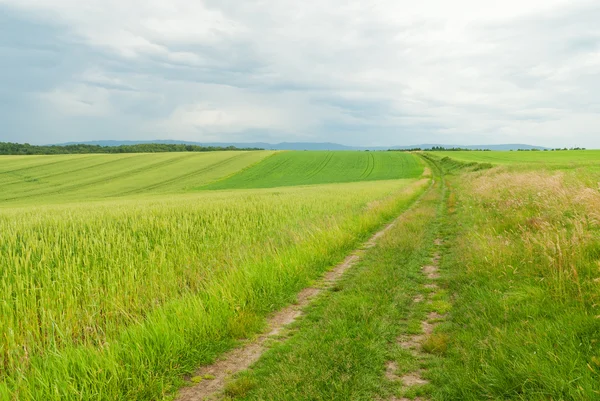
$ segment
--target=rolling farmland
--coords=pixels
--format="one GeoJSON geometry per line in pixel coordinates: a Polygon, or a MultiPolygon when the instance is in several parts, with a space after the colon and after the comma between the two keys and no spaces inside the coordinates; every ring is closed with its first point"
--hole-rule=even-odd
{"type": "MultiPolygon", "coordinates": [[[[414,155],[400,155],[396,170],[376,174],[377,183],[357,182],[267,189],[212,191],[198,190],[207,183],[236,173],[247,174],[280,156],[266,152],[213,152],[204,154],[83,155],[11,157],[0,158],[1,199],[0,224],[1,322],[0,399],[39,400],[66,400],[95,395],[94,399],[156,399],[171,393],[183,375],[235,345],[235,341],[261,329],[265,314],[291,301],[297,292],[342,258],[377,227],[403,210],[427,186],[427,180],[418,180],[422,166],[414,155]]],[[[363,153],[347,153],[337,167],[309,173],[317,183],[349,180],[344,164],[359,166],[364,172],[363,153]]],[[[386,171],[381,165],[368,160],[373,171],[386,171]]],[[[289,166],[291,175],[299,163],[289,166]]]]}
{"type": "Polygon", "coordinates": [[[255,188],[265,188],[281,186],[308,185],[343,182],[374,181],[401,178],[411,178],[418,177],[423,171],[423,167],[413,155],[397,152],[338,152],[306,151],[304,152],[285,152],[276,154],[268,158],[255,168],[248,169],[227,179],[207,185],[206,189],[255,188]]]}
{"type": "Polygon", "coordinates": [[[98,154],[39,156],[3,156],[0,165],[0,184],[4,190],[0,193],[0,206],[7,203],[16,205],[26,203],[53,202],[102,199],[102,198],[167,193],[179,193],[186,192],[215,180],[225,177],[262,160],[273,152],[261,151],[255,152],[166,153],[148,154],[118,154],[114,155],[98,154]]]}
{"type": "Polygon", "coordinates": [[[31,156],[0,156],[0,400],[197,400],[193,392],[177,392],[184,384],[205,390],[216,385],[215,400],[325,400],[394,399],[443,400],[521,399],[592,400],[600,397],[600,218],[600,151],[527,152],[258,152],[31,156]],[[273,319],[290,307],[294,314],[273,326],[273,319]],[[218,379],[197,369],[221,369],[218,379]],[[241,366],[232,376],[230,354],[241,366]],[[361,244],[392,220],[367,246],[361,244]],[[251,361],[240,360],[246,351],[251,361]],[[307,294],[321,293],[313,301],[307,294]]]}

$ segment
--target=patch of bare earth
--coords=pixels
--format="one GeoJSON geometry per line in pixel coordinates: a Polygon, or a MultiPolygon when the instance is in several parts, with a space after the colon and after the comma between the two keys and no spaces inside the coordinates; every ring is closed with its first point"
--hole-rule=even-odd
{"type": "Polygon", "coordinates": [[[298,295],[296,304],[287,307],[277,312],[268,319],[268,330],[257,338],[248,342],[241,347],[228,352],[220,359],[214,363],[200,368],[192,377],[199,378],[207,378],[192,386],[183,388],[177,397],[177,401],[192,401],[215,400],[223,390],[228,379],[237,373],[247,369],[260,358],[266,349],[267,341],[279,335],[284,328],[298,319],[312,300],[322,292],[332,287],[343,275],[346,271],[360,260],[362,254],[362,250],[374,247],[379,239],[396,224],[397,219],[372,236],[361,248],[350,255],[340,264],[325,274],[318,286],[303,289],[298,295]]]}
{"type": "Polygon", "coordinates": [[[409,350],[419,350],[423,341],[425,337],[422,335],[414,335],[407,338],[402,337],[398,339],[398,344],[403,348],[409,350]]]}
{"type": "Polygon", "coordinates": [[[427,265],[422,267],[422,270],[425,275],[430,279],[435,279],[439,278],[439,275],[437,266],[431,265],[427,265]]]}
{"type": "Polygon", "coordinates": [[[415,372],[408,374],[401,377],[403,384],[407,387],[419,386],[424,385],[430,383],[426,380],[425,380],[421,377],[419,372],[415,372]]]}
{"type": "Polygon", "coordinates": [[[386,363],[386,370],[385,374],[387,379],[392,381],[397,379],[398,377],[396,374],[397,369],[398,371],[398,366],[396,362],[392,361],[390,361],[386,363]]]}
{"type": "Polygon", "coordinates": [[[445,316],[446,315],[442,315],[436,312],[432,312],[428,314],[428,320],[431,322],[436,322],[442,320],[445,316]]]}
{"type": "Polygon", "coordinates": [[[400,377],[396,374],[398,367],[395,362],[388,362],[386,365],[386,378],[391,381],[401,380],[404,386],[410,387],[428,384],[429,382],[421,377],[419,372],[413,372],[409,374],[404,375],[400,377]]]}
{"type": "Polygon", "coordinates": [[[427,401],[426,399],[418,397],[413,399],[411,399],[403,397],[401,398],[393,397],[389,400],[392,401],[427,401]]]}

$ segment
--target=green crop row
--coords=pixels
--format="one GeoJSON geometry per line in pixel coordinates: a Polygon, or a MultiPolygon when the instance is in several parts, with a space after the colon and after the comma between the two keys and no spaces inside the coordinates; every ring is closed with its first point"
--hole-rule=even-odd
{"type": "Polygon", "coordinates": [[[342,182],[372,181],[405,178],[414,178],[420,176],[424,170],[422,164],[414,155],[397,152],[337,152],[307,151],[305,152],[284,152],[275,154],[253,167],[245,170],[226,179],[212,183],[203,188],[208,189],[259,188],[267,188],[283,186],[308,185],[342,182]]]}
{"type": "Polygon", "coordinates": [[[229,152],[137,154],[113,155],[98,154],[38,156],[1,156],[0,164],[0,205],[13,205],[86,201],[113,197],[147,196],[152,194],[183,193],[192,191],[197,187],[233,174],[262,160],[273,153],[267,151],[245,152],[229,152]]]}

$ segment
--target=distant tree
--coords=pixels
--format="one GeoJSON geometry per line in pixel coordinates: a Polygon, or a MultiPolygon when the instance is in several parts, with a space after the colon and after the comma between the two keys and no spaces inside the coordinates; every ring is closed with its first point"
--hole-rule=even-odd
{"type": "Polygon", "coordinates": [[[200,152],[221,151],[244,150],[263,150],[259,148],[237,148],[233,146],[223,147],[206,146],[175,144],[158,144],[154,143],[146,144],[112,146],[87,145],[83,144],[66,145],[60,146],[56,145],[42,146],[31,145],[27,143],[22,144],[5,142],[0,142],[0,155],[9,155],[74,154],[105,153],[147,153],[170,152],[200,152]]]}

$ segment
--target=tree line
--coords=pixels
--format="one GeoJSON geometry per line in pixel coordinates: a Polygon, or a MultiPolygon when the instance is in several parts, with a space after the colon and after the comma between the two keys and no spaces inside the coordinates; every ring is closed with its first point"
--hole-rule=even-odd
{"type": "Polygon", "coordinates": [[[474,152],[485,151],[492,151],[489,149],[475,149],[455,147],[448,148],[441,146],[434,146],[430,148],[423,148],[417,147],[405,149],[390,149],[387,151],[402,151],[404,152],[421,151],[433,152],[438,151],[470,151],[474,152]]]}
{"type": "Polygon", "coordinates": [[[108,153],[112,154],[121,153],[148,153],[171,152],[199,152],[222,151],[247,150],[263,150],[259,148],[238,148],[234,146],[221,147],[180,144],[162,144],[154,143],[127,145],[111,146],[90,145],[84,144],[60,145],[35,145],[5,142],[0,142],[0,155],[38,155],[71,154],[108,153]]]}
{"type": "Polygon", "coordinates": [[[586,148],[580,147],[574,147],[570,148],[564,147],[566,148],[558,148],[546,149],[548,148],[542,149],[517,149],[517,151],[573,151],[573,150],[577,151],[582,150],[586,150],[586,148]]]}

